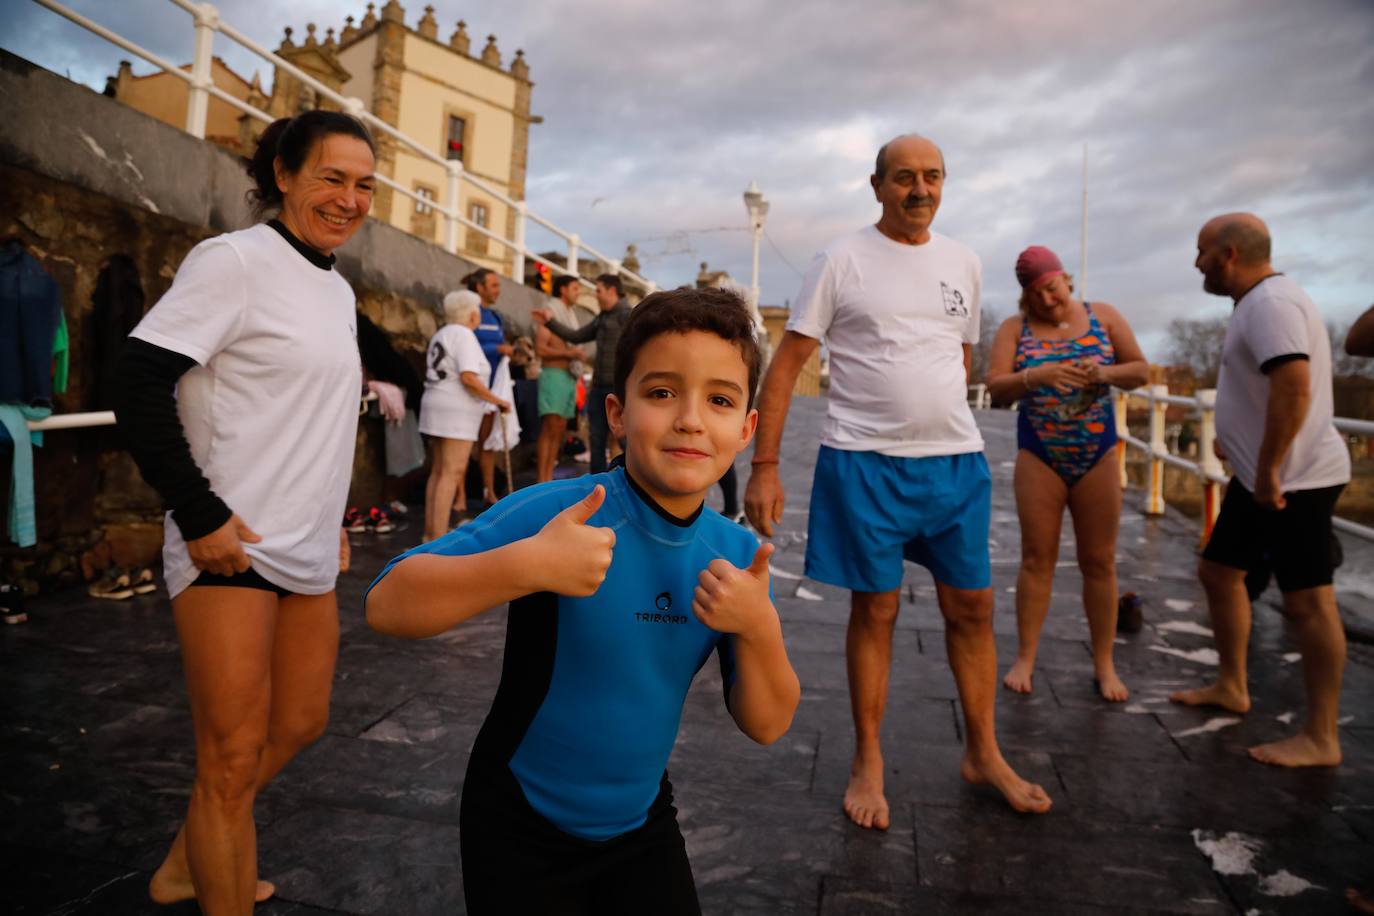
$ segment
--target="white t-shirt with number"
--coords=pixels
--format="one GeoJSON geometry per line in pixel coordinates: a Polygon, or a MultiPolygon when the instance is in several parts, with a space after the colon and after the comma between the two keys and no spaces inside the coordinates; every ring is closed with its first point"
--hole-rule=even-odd
{"type": "MultiPolygon", "coordinates": [[[[355,295],[338,272],[313,265],[267,224],[202,241],[183,261],[169,290],[130,335],[198,362],[177,383],[178,412],[193,458],[217,495],[263,540],[243,546],[255,571],[272,583],[297,594],[322,594],[333,590],[339,569],[339,531],[351,479],[362,373],[356,338],[355,295]]],[[[192,564],[179,529],[168,512],[165,522],[164,566],[169,593],[175,597],[200,574],[192,564]]]]}
{"type": "Polygon", "coordinates": [[[873,225],[835,241],[812,262],[786,329],[826,342],[830,359],[829,413],[821,438],[824,445],[843,450],[872,451],[899,457],[930,457],[983,451],[983,442],[967,402],[967,381],[962,348],[979,340],[981,263],[971,248],[935,232],[924,245],[901,244],[884,235],[873,225]]]}
{"type": "Polygon", "coordinates": [[[1261,281],[1237,302],[1227,327],[1217,387],[1216,410],[1217,438],[1237,479],[1250,491],[1254,492],[1271,382],[1263,368],[1271,361],[1302,354],[1309,360],[1309,405],[1302,424],[1280,468],[1280,488],[1285,492],[1323,488],[1351,481],[1350,451],[1333,423],[1332,363],[1329,337],[1320,313],[1298,284],[1287,277],[1278,274],[1261,281]]]}

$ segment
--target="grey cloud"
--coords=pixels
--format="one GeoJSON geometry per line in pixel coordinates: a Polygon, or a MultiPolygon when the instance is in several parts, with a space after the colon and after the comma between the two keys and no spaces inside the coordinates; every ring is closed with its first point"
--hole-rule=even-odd
{"type": "MultiPolygon", "coordinates": [[[[443,37],[462,16],[477,44],[494,31],[505,58],[524,47],[535,80],[534,109],[547,120],[531,132],[530,206],[614,256],[639,239],[647,271],[666,286],[689,280],[703,258],[747,282],[749,250],[740,191],[756,178],[774,203],[767,233],[797,268],[836,235],[873,220],[877,211],[865,180],[876,145],[895,133],[916,128],[942,143],[952,171],[936,229],[972,243],[984,259],[986,299],[1006,314],[1017,296],[1010,266],[1025,243],[1050,244],[1076,270],[1082,143],[1092,150],[1088,292],[1123,304],[1146,340],[1157,338],[1171,318],[1225,305],[1202,293],[1192,263],[1195,232],[1205,218],[1224,209],[1253,209],[1272,222],[1280,257],[1335,320],[1348,320],[1374,297],[1368,224],[1374,161],[1374,8],[1365,0],[1214,0],[1210,2],[1101,0],[1015,4],[978,0],[939,5],[881,0],[843,9],[826,0],[695,4],[627,4],[596,0],[517,0],[481,8],[445,0],[435,4],[443,37]]],[[[0,5],[0,44],[95,86],[124,54],[28,3],[0,5]]],[[[273,47],[283,27],[363,15],[363,4],[296,3],[269,16],[251,0],[223,0],[224,17],[273,47]]],[[[190,54],[189,17],[159,0],[132,0],[120,6],[131,37],[179,61],[190,54]]],[[[796,294],[797,275],[765,244],[762,256],[764,300],[779,302],[796,294]]],[[[82,0],[78,7],[109,23],[108,4],[82,0]]],[[[225,53],[234,67],[251,71],[253,61],[225,53]]],[[[406,15],[413,23],[423,4],[411,2],[406,15]]]]}

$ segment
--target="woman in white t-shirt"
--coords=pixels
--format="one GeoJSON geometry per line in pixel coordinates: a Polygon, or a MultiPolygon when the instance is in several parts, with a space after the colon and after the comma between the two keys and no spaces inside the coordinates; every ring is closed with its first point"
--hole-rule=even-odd
{"type": "Polygon", "coordinates": [[[349,556],[340,523],[350,483],[361,378],[353,291],[333,268],[335,251],[359,229],[371,206],[375,163],[373,142],[360,121],[338,112],[310,111],[267,127],[247,168],[258,215],[279,210],[274,220],[203,241],[184,259],[169,290],[133,331],[121,356],[118,421],[141,472],[166,501],[164,564],[184,665],[196,739],[196,775],[185,823],[150,884],[150,895],[161,904],[196,897],[203,912],[245,914],[274,890],[257,876],[253,801],[260,788],[325,729],[339,636],[335,581],[349,556]]]}
{"type": "Polygon", "coordinates": [[[478,437],[486,403],[504,412],[509,410],[509,403],[492,393],[485,381],[490,376],[491,366],[474,333],[480,321],[480,298],[474,291],[460,290],[448,294],[443,301],[448,323],[434,334],[427,351],[425,388],[421,403],[419,430],[431,439],[431,471],[426,490],[425,540],[437,539],[448,531],[452,506],[465,506],[465,478],[472,447],[478,437]]]}

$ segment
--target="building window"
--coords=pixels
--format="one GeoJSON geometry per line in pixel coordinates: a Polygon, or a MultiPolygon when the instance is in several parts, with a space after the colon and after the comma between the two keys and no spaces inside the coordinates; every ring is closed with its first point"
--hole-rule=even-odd
{"type": "MultiPolygon", "coordinates": [[[[468,252],[482,256],[487,256],[490,250],[489,239],[485,234],[469,226],[466,233],[466,248],[468,252]]],[[[470,222],[485,229],[489,227],[489,209],[486,203],[473,201],[468,203],[468,218],[470,222]]]]}
{"type": "MultiPolygon", "coordinates": [[[[415,189],[417,196],[425,201],[434,201],[436,196],[433,188],[423,185],[416,184],[415,189]]],[[[424,203],[420,200],[416,200],[414,212],[418,216],[427,215],[433,213],[433,207],[424,203]]]]}
{"type": "Polygon", "coordinates": [[[464,148],[466,128],[466,122],[464,118],[450,115],[448,119],[447,136],[445,150],[446,159],[463,161],[464,157],[464,148]]]}

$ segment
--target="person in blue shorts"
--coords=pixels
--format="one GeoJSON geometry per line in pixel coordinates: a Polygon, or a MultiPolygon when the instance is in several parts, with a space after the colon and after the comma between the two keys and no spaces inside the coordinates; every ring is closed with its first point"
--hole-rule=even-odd
{"type": "Polygon", "coordinates": [[[468,525],[395,558],[380,574],[365,598],[367,620],[379,632],[406,638],[431,637],[509,601],[504,667],[495,699],[473,747],[464,783],[460,819],[464,893],[469,913],[699,914],[700,910],[666,771],[689,684],[714,651],[719,660],[727,709],[743,733],[763,744],[774,742],[788,730],[800,696],[769,589],[768,559],[773,548],[704,506],[704,497],[752,436],[758,415],[751,405],[761,363],[747,309],[735,293],[712,289],[656,292],[635,308],[619,341],[613,393],[607,399],[609,426],[628,443],[624,463],[601,474],[535,485],[506,498],[468,525]]]}
{"type": "Polygon", "coordinates": [[[750,521],[765,537],[782,518],[784,491],[778,471],[781,436],[796,376],[824,338],[830,353],[828,412],[813,482],[806,560],[807,577],[852,590],[846,650],[856,744],[843,810],[862,828],[886,829],[890,822],[879,734],[884,713],[904,558],[930,570],[946,627],[946,646],[966,724],[967,747],[960,768],[965,781],[992,785],[1017,811],[1043,813],[1052,805],[1044,789],[1019,777],[1003,758],[995,739],[996,653],[988,544],[991,482],[982,440],[965,399],[971,346],[979,337],[981,263],[972,249],[931,229],[946,178],[944,156],[935,143],[914,134],[893,139],[879,150],[870,182],[883,213],[877,223],[840,238],[813,261],[760,394],[758,439],[744,505],[750,521]]]}

